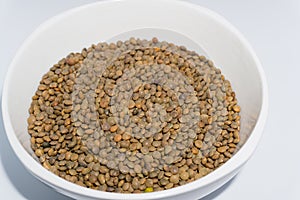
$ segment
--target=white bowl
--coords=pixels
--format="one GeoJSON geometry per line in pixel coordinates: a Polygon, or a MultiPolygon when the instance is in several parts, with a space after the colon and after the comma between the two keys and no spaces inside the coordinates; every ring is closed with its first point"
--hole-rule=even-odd
{"type": "Polygon", "coordinates": [[[24,43],[11,64],[4,84],[2,106],[5,129],[11,146],[22,163],[33,175],[59,192],[77,199],[195,199],[200,198],[217,189],[232,178],[246,162],[254,151],[261,136],[267,113],[267,85],[261,65],[253,50],[241,34],[221,16],[205,8],[191,4],[179,1],[160,0],[148,1],[130,0],[132,1],[117,1],[99,2],[73,9],[63,13],[49,20],[39,27],[24,43]],[[149,38],[156,35],[160,39],[165,39],[176,44],[182,44],[201,53],[207,54],[222,71],[226,78],[230,80],[242,110],[241,115],[241,132],[242,146],[238,152],[227,162],[222,166],[206,176],[194,182],[175,188],[159,192],[139,194],[122,194],[105,192],[89,189],[76,185],[61,178],[43,168],[31,155],[32,151],[30,147],[29,136],[27,132],[27,125],[28,109],[33,95],[43,74],[47,72],[52,65],[72,51],[78,51],[100,41],[105,41],[128,38],[128,36],[149,38]]]}

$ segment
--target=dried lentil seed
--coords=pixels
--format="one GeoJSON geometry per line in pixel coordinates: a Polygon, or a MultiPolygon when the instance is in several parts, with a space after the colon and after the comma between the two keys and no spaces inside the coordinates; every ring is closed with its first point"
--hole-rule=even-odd
{"type": "Polygon", "coordinates": [[[189,173],[185,171],[184,171],[179,174],[179,175],[182,180],[188,180],[189,176],[189,173]]]}
{"type": "Polygon", "coordinates": [[[179,175],[171,175],[170,178],[170,182],[174,184],[177,184],[179,181],[179,175]]]}

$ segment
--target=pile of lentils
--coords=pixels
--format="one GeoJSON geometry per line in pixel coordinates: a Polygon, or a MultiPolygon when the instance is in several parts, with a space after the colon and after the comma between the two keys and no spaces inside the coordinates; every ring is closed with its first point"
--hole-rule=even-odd
{"type": "Polygon", "coordinates": [[[184,46],[180,46],[153,38],[152,40],[131,39],[108,44],[104,42],[85,48],[79,53],[71,53],[56,64],[43,76],[29,108],[28,131],[31,137],[31,147],[42,166],[57,175],[69,181],[82,186],[102,191],[124,193],[138,193],[159,191],[183,185],[201,178],[222,165],[236,152],[239,141],[240,119],[240,109],[229,81],[225,79],[220,70],[214,66],[213,62],[193,51],[187,50],[184,46]]]}

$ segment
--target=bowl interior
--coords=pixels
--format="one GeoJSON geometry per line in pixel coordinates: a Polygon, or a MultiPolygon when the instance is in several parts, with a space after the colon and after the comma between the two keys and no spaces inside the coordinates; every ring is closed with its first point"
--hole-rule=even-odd
{"type": "Polygon", "coordinates": [[[19,141],[27,152],[31,153],[29,136],[27,132],[27,125],[28,109],[33,95],[43,74],[47,72],[51,66],[71,52],[77,52],[84,48],[101,41],[113,41],[135,37],[150,39],[155,36],[162,40],[185,46],[209,57],[231,83],[237,96],[238,102],[242,109],[241,114],[241,128],[240,133],[242,142],[239,144],[244,144],[256,124],[262,105],[262,84],[256,61],[252,56],[248,49],[228,26],[227,22],[217,17],[205,9],[201,9],[179,2],[170,6],[167,1],[155,1],[147,3],[138,1],[117,1],[113,3],[101,3],[76,9],[52,19],[35,31],[22,47],[13,62],[6,82],[7,86],[6,105],[11,126],[19,141]]]}

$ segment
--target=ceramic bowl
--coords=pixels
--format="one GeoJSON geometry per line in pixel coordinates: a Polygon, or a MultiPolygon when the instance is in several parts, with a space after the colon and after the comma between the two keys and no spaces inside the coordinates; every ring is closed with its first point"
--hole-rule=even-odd
{"type": "Polygon", "coordinates": [[[15,153],[25,167],[38,179],[65,195],[78,199],[108,199],[112,200],[123,199],[133,200],[140,199],[171,199],[175,200],[190,199],[198,199],[214,191],[235,176],[253,153],[261,137],[267,114],[267,89],[266,80],[260,62],[252,48],[242,35],[226,20],[221,16],[206,8],[181,1],[159,0],[148,1],[132,0],[122,1],[105,1],[82,6],[65,12],[47,21],[37,28],[24,43],[17,53],[8,71],[3,90],[2,111],[5,128],[9,141],[15,153]],[[77,52],[84,48],[101,41],[114,41],[120,39],[127,39],[131,36],[150,39],[155,36],[162,40],[185,46],[209,57],[222,71],[225,76],[231,83],[241,107],[241,143],[240,148],[234,156],[222,166],[206,176],[188,184],[167,190],[158,192],[138,194],[124,194],[104,192],[85,188],[67,181],[48,171],[31,156],[30,138],[27,132],[27,125],[28,109],[33,95],[43,74],[57,61],[71,52],[77,52]]]}

